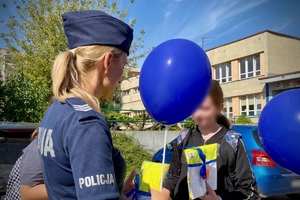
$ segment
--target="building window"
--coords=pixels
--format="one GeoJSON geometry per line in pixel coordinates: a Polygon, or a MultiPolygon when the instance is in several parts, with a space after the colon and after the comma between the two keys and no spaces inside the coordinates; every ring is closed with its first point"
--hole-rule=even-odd
{"type": "Polygon", "coordinates": [[[139,91],[139,87],[135,87],[137,88],[134,88],[134,93],[138,93],[139,91]]]}
{"type": "Polygon", "coordinates": [[[136,111],[135,115],[136,114],[137,115],[141,115],[145,112],[143,111],[136,111]]]}
{"type": "Polygon", "coordinates": [[[232,63],[225,63],[220,65],[219,65],[215,67],[215,80],[217,80],[220,84],[232,81],[231,64],[232,63]]]}
{"type": "Polygon", "coordinates": [[[240,79],[244,79],[253,77],[261,75],[260,74],[260,55],[253,55],[255,56],[251,56],[241,59],[239,63],[240,63],[240,79]]]}
{"type": "Polygon", "coordinates": [[[261,104],[261,95],[259,94],[255,94],[253,95],[249,95],[240,97],[240,107],[241,105],[240,113],[241,115],[252,116],[256,115],[260,115],[262,109],[261,104]]]}
{"type": "Polygon", "coordinates": [[[122,113],[125,115],[130,117],[131,115],[131,113],[129,112],[125,112],[127,113],[122,113]]]}
{"type": "Polygon", "coordinates": [[[11,56],[9,55],[4,55],[5,60],[11,60],[11,56]]]}
{"type": "Polygon", "coordinates": [[[124,93],[124,97],[126,95],[130,95],[130,90],[125,90],[124,93]]]}
{"type": "Polygon", "coordinates": [[[232,118],[233,116],[232,100],[232,98],[225,98],[224,101],[224,105],[223,114],[228,118],[232,118]]]}

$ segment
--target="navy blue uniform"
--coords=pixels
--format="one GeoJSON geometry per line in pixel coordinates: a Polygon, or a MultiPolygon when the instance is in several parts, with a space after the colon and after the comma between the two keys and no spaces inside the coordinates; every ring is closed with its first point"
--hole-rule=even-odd
{"type": "Polygon", "coordinates": [[[124,160],[119,151],[113,147],[109,126],[104,116],[94,110],[82,100],[78,98],[68,98],[65,104],[57,101],[47,110],[42,121],[38,137],[38,145],[42,160],[44,178],[47,191],[50,199],[86,199],[91,200],[95,199],[108,200],[119,200],[122,187],[126,171],[126,165],[124,160]]]}

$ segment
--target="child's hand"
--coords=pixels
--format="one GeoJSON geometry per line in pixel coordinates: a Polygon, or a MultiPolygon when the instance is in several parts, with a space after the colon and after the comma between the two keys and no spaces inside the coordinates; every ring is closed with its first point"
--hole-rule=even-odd
{"type": "Polygon", "coordinates": [[[149,189],[149,191],[151,195],[151,200],[169,200],[170,198],[170,192],[166,189],[162,189],[162,191],[158,191],[153,189],[149,189]],[[168,191],[165,191],[166,190],[168,191]]]}
{"type": "Polygon", "coordinates": [[[122,192],[122,196],[124,200],[128,200],[132,199],[132,195],[130,198],[126,198],[125,195],[133,189],[135,188],[133,187],[135,187],[133,182],[136,174],[136,171],[134,170],[133,169],[131,173],[124,183],[122,192]]]}
{"type": "Polygon", "coordinates": [[[205,181],[207,190],[207,193],[203,196],[199,198],[202,200],[218,200],[220,199],[215,192],[210,186],[207,182],[208,181],[205,181]]]}

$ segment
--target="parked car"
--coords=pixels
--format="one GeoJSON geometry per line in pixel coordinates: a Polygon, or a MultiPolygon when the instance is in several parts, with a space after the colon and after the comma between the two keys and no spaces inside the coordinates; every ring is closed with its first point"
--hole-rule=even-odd
{"type": "MultiPolygon", "coordinates": [[[[242,138],[244,142],[247,153],[258,185],[260,196],[264,198],[265,197],[279,195],[287,195],[291,199],[300,199],[300,176],[289,171],[285,169],[273,161],[267,154],[264,150],[260,141],[258,134],[258,129],[257,125],[233,125],[233,129],[238,132],[242,134],[242,138]]],[[[166,157],[165,162],[169,164],[172,156],[172,151],[176,144],[176,138],[166,146],[166,157]]],[[[162,162],[163,149],[156,152],[152,159],[153,162],[162,162]]]]}
{"type": "Polygon", "coordinates": [[[0,122],[0,198],[5,195],[8,177],[13,166],[18,158],[21,154],[22,150],[31,142],[30,137],[33,132],[38,126],[38,124],[26,123],[16,123],[0,122]]]}

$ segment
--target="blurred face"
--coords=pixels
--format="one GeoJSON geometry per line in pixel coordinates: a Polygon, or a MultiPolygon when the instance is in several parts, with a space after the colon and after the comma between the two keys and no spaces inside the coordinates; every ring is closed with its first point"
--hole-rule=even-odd
{"type": "Polygon", "coordinates": [[[200,128],[206,128],[211,126],[215,124],[217,119],[217,116],[221,113],[223,109],[223,105],[220,105],[219,107],[214,104],[211,97],[209,95],[204,101],[200,107],[193,113],[192,118],[195,122],[200,128]]]}
{"type": "Polygon", "coordinates": [[[119,58],[114,58],[112,52],[108,52],[104,58],[104,72],[103,83],[102,94],[101,98],[106,99],[110,99],[112,98],[118,84],[121,83],[122,79],[123,71],[124,67],[127,63],[127,55],[124,51],[119,58]]]}

